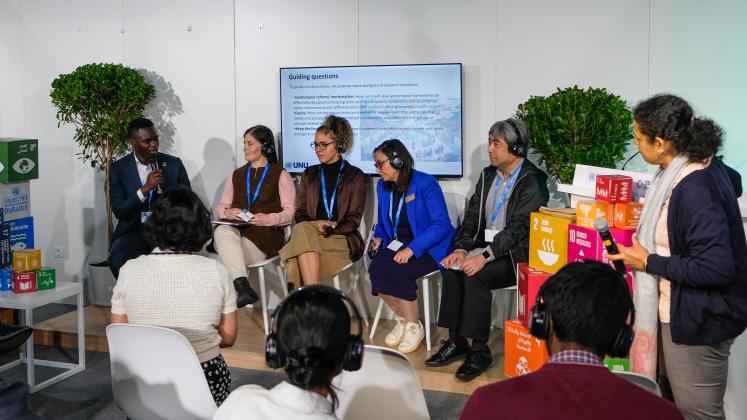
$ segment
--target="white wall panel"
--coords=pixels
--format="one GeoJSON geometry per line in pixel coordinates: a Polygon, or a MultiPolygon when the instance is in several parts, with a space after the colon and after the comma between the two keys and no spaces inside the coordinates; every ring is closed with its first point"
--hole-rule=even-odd
{"type": "Polygon", "coordinates": [[[495,111],[496,98],[494,94],[496,84],[495,69],[496,28],[495,24],[496,0],[480,0],[460,2],[441,0],[433,1],[423,0],[402,2],[394,0],[363,0],[361,4],[360,29],[360,64],[399,64],[449,62],[461,62],[463,66],[463,128],[464,178],[441,181],[442,188],[448,191],[461,191],[470,190],[481,169],[487,164],[486,143],[488,127],[497,119],[495,111]]]}
{"type": "Polygon", "coordinates": [[[157,88],[159,96],[146,112],[146,116],[153,117],[162,138],[161,150],[177,155],[183,160],[195,192],[211,204],[221,185],[223,174],[233,161],[234,91],[233,1],[227,0],[206,2],[195,0],[189,1],[167,0],[156,1],[135,0],[123,2],[124,40],[124,62],[133,68],[144,69],[157,88]]]}
{"type": "MultiPolygon", "coordinates": [[[[9,97],[22,106],[22,114],[18,114],[18,108],[1,107],[0,115],[10,115],[12,125],[0,125],[0,134],[39,138],[40,179],[31,181],[31,206],[35,224],[35,245],[42,250],[44,263],[57,268],[61,279],[79,279],[86,275],[85,262],[106,257],[105,235],[93,233],[104,231],[105,216],[102,185],[95,172],[75,157],[78,150],[72,139],[73,129],[69,126],[57,127],[56,112],[49,99],[52,80],[62,73],[70,72],[80,65],[92,62],[120,62],[121,56],[119,25],[119,1],[92,1],[65,3],[50,1],[29,1],[15,2],[9,15],[2,13],[3,17],[12,19],[17,32],[7,39],[20,38],[20,48],[11,67],[15,71],[1,82],[9,89],[3,89],[2,98],[9,97]],[[65,247],[66,256],[63,260],[52,258],[54,246],[65,247]]],[[[2,3],[2,7],[7,11],[9,3],[2,3]]]]}
{"type": "Polygon", "coordinates": [[[280,2],[263,0],[249,1],[236,1],[236,104],[237,118],[235,131],[238,165],[244,164],[241,142],[244,130],[256,124],[268,125],[276,134],[280,131],[279,67],[356,65],[357,47],[357,3],[346,0],[323,0],[315,1],[293,0],[280,2]]]}

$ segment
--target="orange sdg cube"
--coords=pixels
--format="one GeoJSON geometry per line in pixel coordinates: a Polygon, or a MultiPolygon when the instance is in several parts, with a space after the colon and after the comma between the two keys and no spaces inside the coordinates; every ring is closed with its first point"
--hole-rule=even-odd
{"type": "Polygon", "coordinates": [[[515,377],[537,371],[540,367],[546,363],[549,357],[545,341],[538,339],[531,335],[527,329],[519,322],[514,320],[507,320],[504,324],[504,330],[505,334],[504,339],[505,346],[504,351],[504,374],[508,377],[515,377]]]}
{"type": "Polygon", "coordinates": [[[618,203],[614,205],[614,227],[619,229],[628,230],[636,230],[642,211],[643,204],[630,202],[632,203],[618,203]]]}
{"type": "Polygon", "coordinates": [[[13,251],[13,270],[16,272],[24,272],[37,270],[41,268],[41,249],[28,249],[26,250],[21,250],[13,251]]]}
{"type": "Polygon", "coordinates": [[[600,217],[605,217],[611,225],[614,215],[614,205],[606,202],[589,200],[590,201],[579,201],[576,205],[576,225],[579,226],[593,229],[595,220],[600,217]]]}

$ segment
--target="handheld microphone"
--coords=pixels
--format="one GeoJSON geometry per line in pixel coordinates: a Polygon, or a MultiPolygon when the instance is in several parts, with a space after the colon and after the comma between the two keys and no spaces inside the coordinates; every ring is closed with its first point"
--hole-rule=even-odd
{"type": "MultiPolygon", "coordinates": [[[[158,170],[158,162],[156,158],[155,158],[151,160],[149,166],[150,164],[151,171],[154,171],[158,170]]],[[[163,191],[161,183],[157,183],[157,193],[161,195],[163,191]]]]}
{"type": "MultiPolygon", "coordinates": [[[[620,253],[619,251],[609,229],[608,222],[605,217],[598,217],[594,223],[594,227],[598,232],[606,248],[608,254],[612,255],[620,253]]],[[[619,260],[613,262],[616,270],[621,276],[626,277],[626,268],[623,262],[619,260]]]]}

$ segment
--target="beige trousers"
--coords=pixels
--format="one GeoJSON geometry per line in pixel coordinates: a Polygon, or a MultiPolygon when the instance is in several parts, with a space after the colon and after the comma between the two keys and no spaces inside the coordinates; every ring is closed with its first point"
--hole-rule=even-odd
{"type": "Polygon", "coordinates": [[[239,277],[247,277],[246,265],[251,264],[264,259],[267,257],[253,242],[242,236],[238,230],[234,227],[226,225],[219,225],[215,230],[213,235],[215,248],[218,252],[220,260],[228,270],[231,280],[235,279],[239,277]]]}
{"type": "Polygon", "coordinates": [[[301,286],[301,279],[297,256],[306,252],[315,252],[320,254],[320,279],[326,279],[335,275],[346,265],[350,263],[349,250],[346,235],[334,235],[327,237],[318,234],[316,227],[309,222],[302,222],[293,226],[290,240],[279,252],[280,258],[285,264],[286,279],[297,287],[301,286]]]}

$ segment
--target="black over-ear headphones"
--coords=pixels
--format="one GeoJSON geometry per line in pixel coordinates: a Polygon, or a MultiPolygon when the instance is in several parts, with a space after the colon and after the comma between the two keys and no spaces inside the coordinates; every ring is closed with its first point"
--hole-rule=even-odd
{"type": "Polygon", "coordinates": [[[509,145],[509,151],[513,154],[520,157],[526,157],[527,153],[527,146],[524,141],[521,132],[516,124],[512,118],[508,118],[510,119],[505,120],[513,129],[517,136],[517,138],[513,145],[509,145]]]}
{"type": "MultiPolygon", "coordinates": [[[[543,300],[541,290],[538,294],[534,305],[531,311],[529,329],[530,333],[537,338],[544,340],[549,339],[550,315],[543,300]]],[[[630,322],[623,325],[618,332],[614,341],[607,354],[613,357],[627,357],[634,339],[635,308],[631,304],[630,311],[630,322]]]]}
{"type": "Polygon", "coordinates": [[[272,140],[268,139],[266,142],[262,143],[261,150],[261,152],[265,157],[270,158],[274,153],[275,152],[274,147],[272,140]]]}
{"type": "MultiPolygon", "coordinates": [[[[313,290],[333,294],[345,302],[352,310],[357,320],[357,334],[348,334],[342,365],[343,369],[347,371],[354,371],[359,370],[362,364],[364,349],[364,343],[362,337],[362,319],[359,310],[351,299],[344,293],[338,290],[325,286],[314,285],[300,288],[290,294],[289,297],[301,293],[308,293],[309,290],[313,290]]],[[[283,307],[283,301],[276,308],[273,313],[270,320],[270,332],[266,338],[265,349],[265,357],[267,366],[274,369],[284,368],[286,362],[285,355],[280,352],[278,347],[277,334],[274,328],[276,321],[283,307]]]]}
{"type": "Polygon", "coordinates": [[[389,162],[392,167],[397,170],[401,170],[404,166],[404,162],[403,160],[395,150],[391,150],[391,157],[389,158],[389,162]]]}

